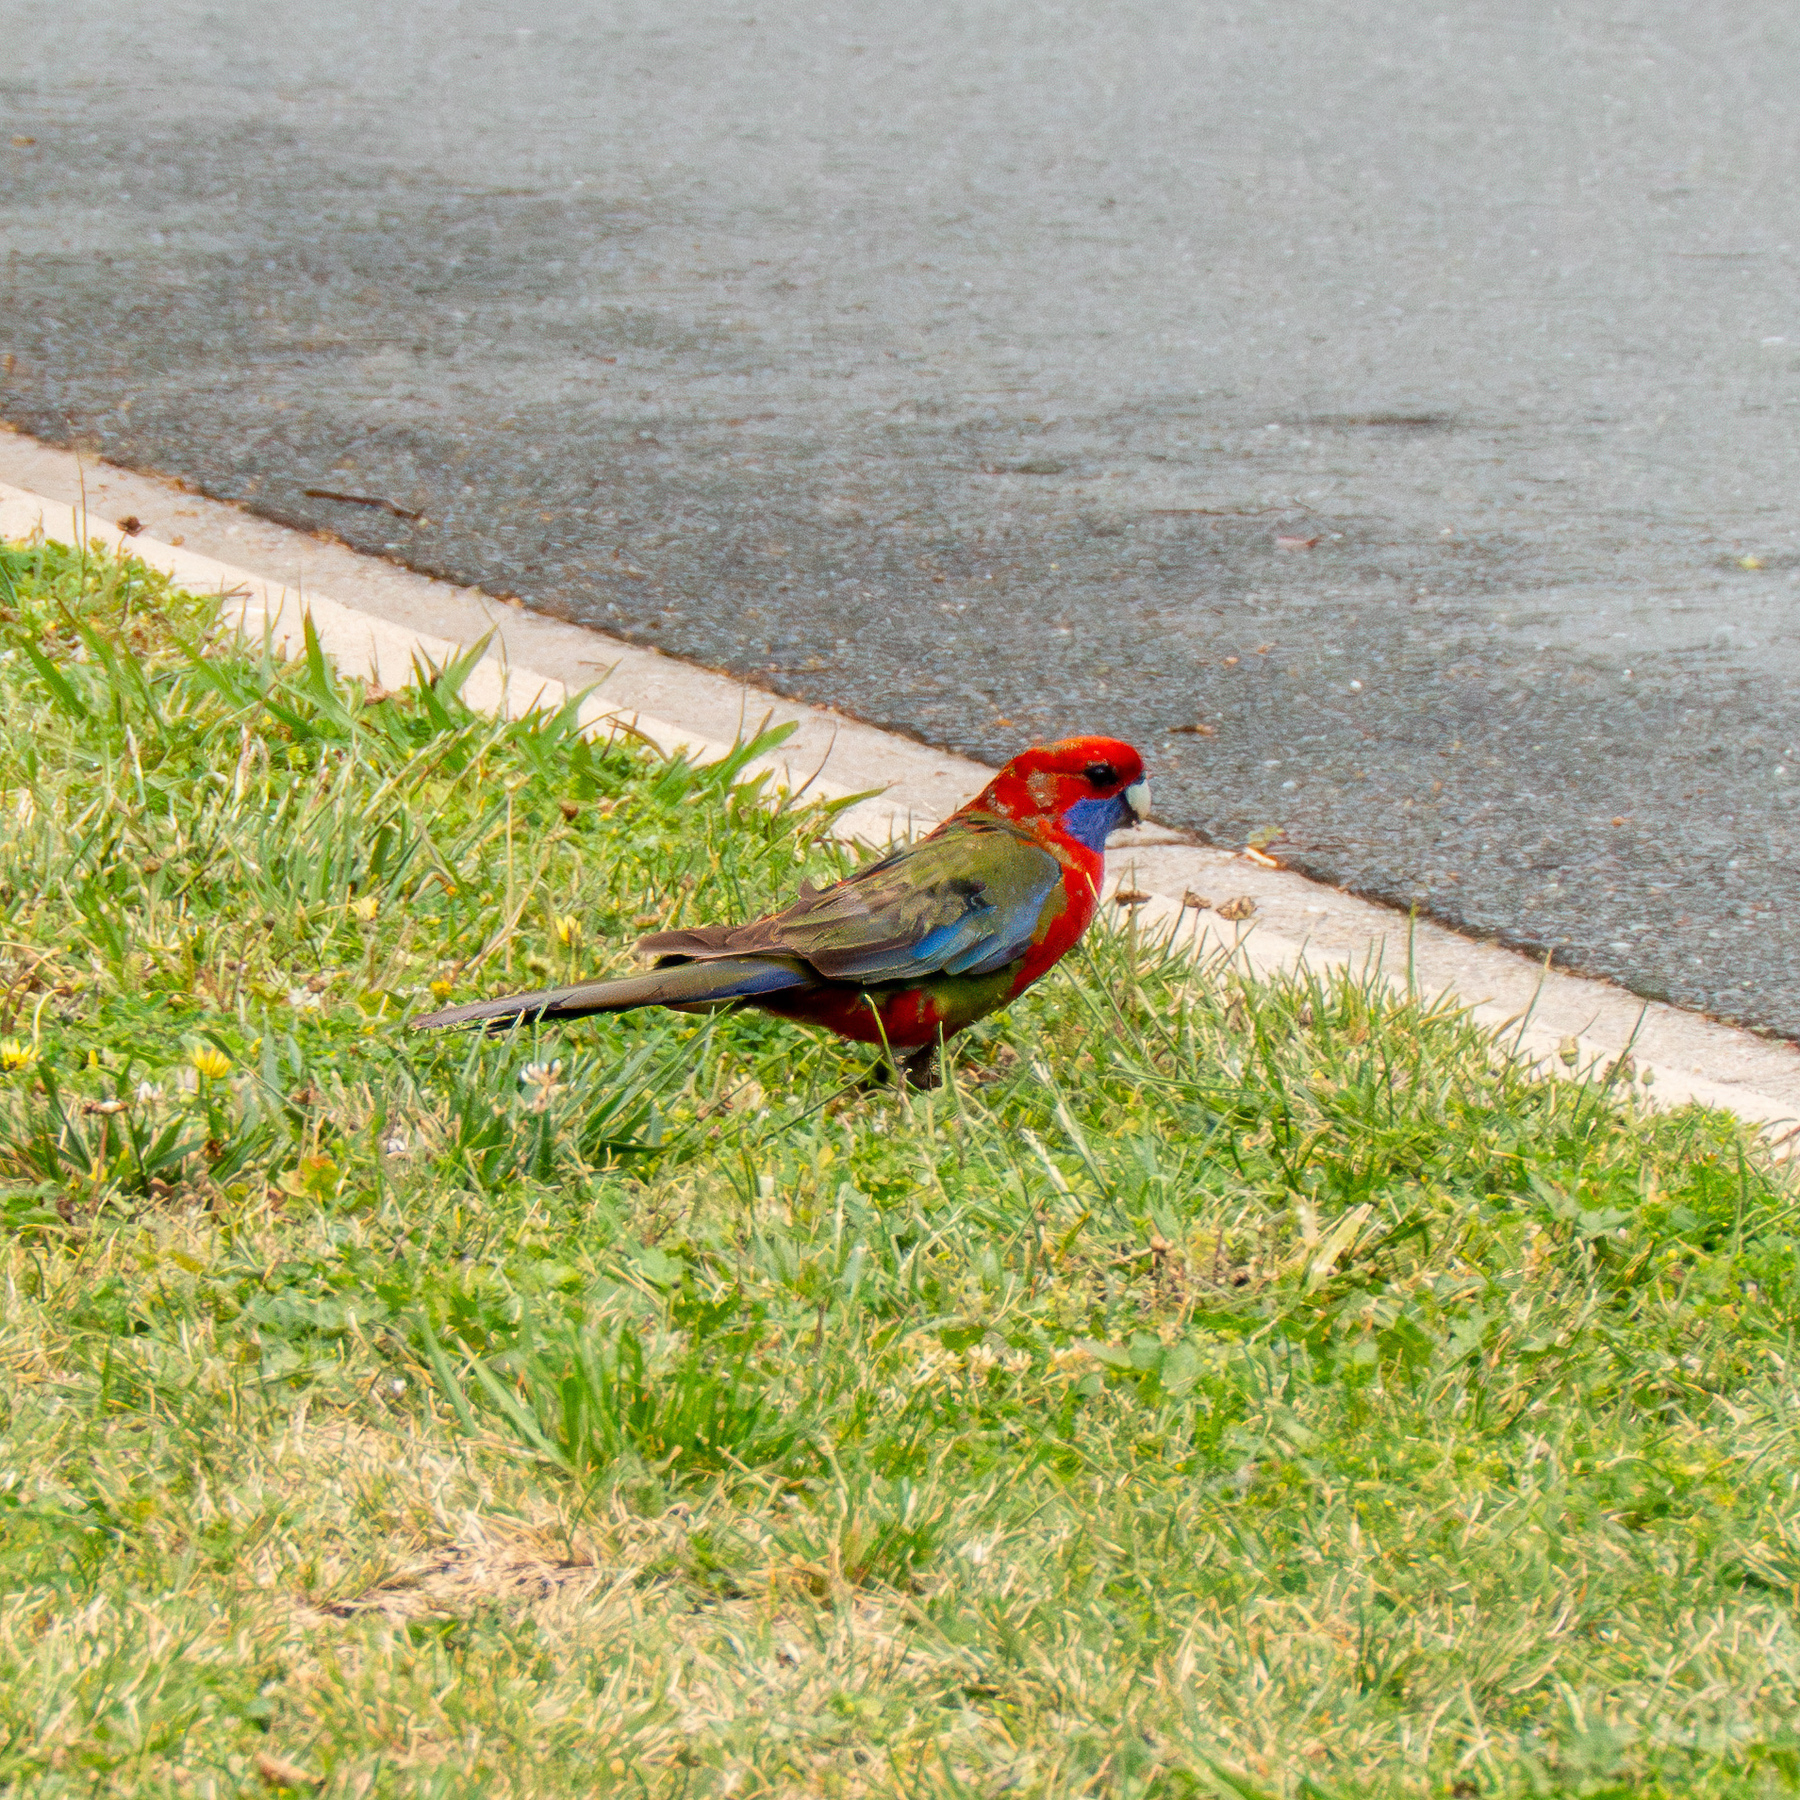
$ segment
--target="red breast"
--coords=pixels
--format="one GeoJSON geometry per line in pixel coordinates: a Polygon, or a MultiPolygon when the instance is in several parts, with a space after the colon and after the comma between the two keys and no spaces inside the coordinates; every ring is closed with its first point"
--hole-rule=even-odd
{"type": "Polygon", "coordinates": [[[1027,956],[1015,991],[1021,991],[1071,948],[1084,932],[1098,905],[1104,866],[1104,845],[1109,832],[1142,820],[1149,810],[1149,787],[1140,753],[1122,740],[1085,735],[1031,748],[1010,760],[965,811],[995,814],[1030,831],[1063,865],[1066,904],[1027,956]]]}

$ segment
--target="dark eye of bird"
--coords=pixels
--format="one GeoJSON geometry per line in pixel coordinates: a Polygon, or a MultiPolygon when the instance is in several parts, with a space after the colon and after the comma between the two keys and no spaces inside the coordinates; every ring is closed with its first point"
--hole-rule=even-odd
{"type": "Polygon", "coordinates": [[[1084,772],[1087,779],[1097,787],[1112,785],[1118,778],[1116,769],[1108,763],[1098,762],[1087,766],[1084,772]]]}

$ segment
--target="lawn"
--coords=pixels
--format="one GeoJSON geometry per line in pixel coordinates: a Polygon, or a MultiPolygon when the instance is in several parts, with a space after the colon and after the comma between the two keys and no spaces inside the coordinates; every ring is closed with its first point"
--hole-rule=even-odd
{"type": "Polygon", "coordinates": [[[628,738],[584,743],[567,714],[506,724],[466,709],[454,665],[390,694],[220,633],[213,609],[131,563],[41,543],[0,549],[0,1677],[0,1789],[24,1795],[1428,1796],[1786,1794],[1800,1789],[1797,1185],[1726,1115],[1653,1108],[1622,1067],[1544,1080],[1445,1001],[1350,977],[1254,982],[1109,925],[1022,1002],[962,1040],[943,1092],[864,1091],[869,1055],[759,1016],[639,1014],[496,1038],[409,1034],[409,1013],[626,962],[643,930],[746,913],[850,866],[831,815],[722,764],[666,761],[628,738]]]}

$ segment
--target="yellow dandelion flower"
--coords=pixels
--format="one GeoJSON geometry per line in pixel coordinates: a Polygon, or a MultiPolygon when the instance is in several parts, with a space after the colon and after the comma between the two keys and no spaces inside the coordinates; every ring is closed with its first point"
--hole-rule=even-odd
{"type": "Polygon", "coordinates": [[[229,1075],[232,1067],[231,1059],[215,1047],[203,1046],[193,1051],[190,1058],[191,1064],[200,1076],[213,1080],[222,1079],[229,1075]]]}
{"type": "Polygon", "coordinates": [[[36,1062],[38,1053],[35,1046],[13,1036],[0,1041],[0,1071],[13,1072],[30,1068],[36,1062]]]}
{"type": "Polygon", "coordinates": [[[364,922],[373,922],[378,916],[380,905],[378,896],[371,895],[352,901],[350,910],[356,918],[364,922]]]}
{"type": "Polygon", "coordinates": [[[580,943],[582,936],[582,928],[579,919],[571,915],[557,916],[554,923],[556,937],[559,943],[567,947],[574,947],[580,943]]]}

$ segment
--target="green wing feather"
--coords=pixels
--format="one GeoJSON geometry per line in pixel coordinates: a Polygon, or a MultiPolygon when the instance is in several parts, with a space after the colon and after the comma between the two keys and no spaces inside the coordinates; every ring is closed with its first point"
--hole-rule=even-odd
{"type": "Polygon", "coordinates": [[[664,932],[642,940],[639,949],[672,960],[756,954],[797,956],[826,979],[877,984],[944,974],[989,974],[1022,956],[1038,932],[1045,908],[1060,890],[1062,867],[1051,854],[1024,835],[999,822],[963,815],[935,835],[903,847],[822,892],[807,892],[788,910],[747,926],[664,932]]]}

